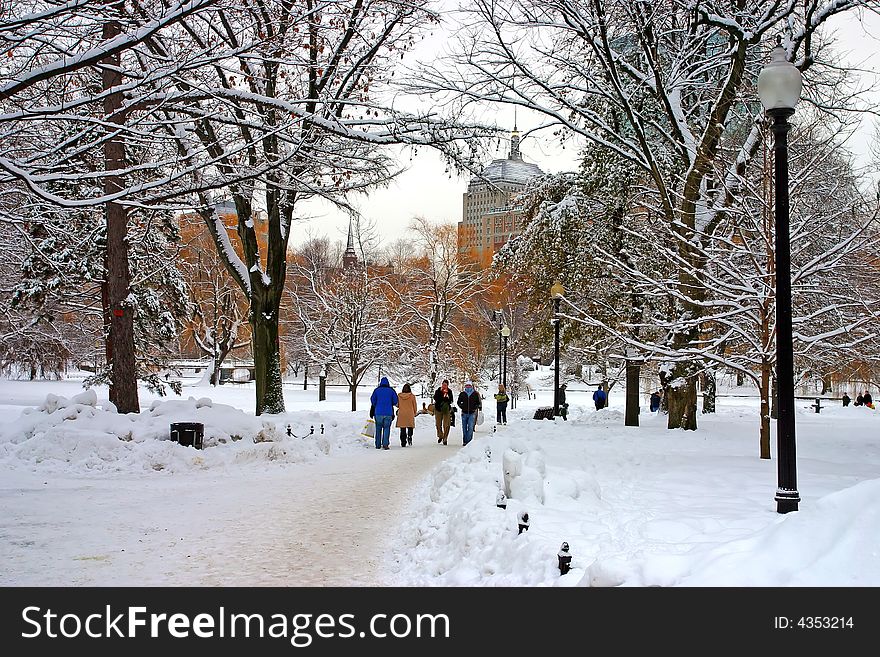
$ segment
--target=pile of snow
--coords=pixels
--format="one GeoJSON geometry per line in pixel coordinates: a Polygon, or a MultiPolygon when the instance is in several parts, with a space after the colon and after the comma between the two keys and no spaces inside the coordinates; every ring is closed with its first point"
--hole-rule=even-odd
{"type": "Polygon", "coordinates": [[[366,441],[360,434],[362,419],[343,412],[303,412],[257,417],[231,406],[213,403],[210,398],[156,401],[147,410],[137,414],[118,414],[109,402],[99,407],[93,389],[69,398],[50,393],[38,407],[25,409],[18,418],[0,429],[0,463],[11,468],[28,468],[54,472],[140,471],[144,470],[177,472],[254,463],[288,463],[309,461],[321,455],[365,447],[366,441]],[[203,450],[182,446],[170,439],[170,424],[179,422],[198,422],[204,425],[203,450]]]}
{"type": "Polygon", "coordinates": [[[832,407],[819,415],[797,408],[800,511],[783,515],[776,513],[773,499],[777,482],[774,439],[772,460],[758,458],[758,424],[754,410],[736,406],[700,418],[700,431],[667,431],[665,415],[642,413],[640,427],[625,427],[620,409],[575,408],[568,421],[532,421],[529,408],[517,412],[520,417],[491,435],[482,434],[441,466],[414,499],[419,500],[394,541],[389,565],[399,586],[880,586],[880,478],[880,445],[875,438],[880,414],[863,409],[832,407]],[[564,541],[571,545],[571,572],[561,576],[557,554],[564,541]],[[529,513],[530,529],[519,532],[521,513],[529,513]]]}
{"type": "Polygon", "coordinates": [[[545,453],[539,443],[524,432],[509,436],[498,433],[476,439],[434,471],[425,498],[432,500],[406,522],[395,548],[398,575],[409,585],[443,585],[447,586],[506,585],[528,586],[545,584],[559,579],[556,555],[562,544],[528,530],[519,532],[521,513],[529,513],[532,519],[541,508],[556,507],[557,522],[564,523],[564,512],[576,509],[597,509],[603,506],[596,481],[586,472],[565,471],[547,466],[545,453]],[[505,492],[506,508],[498,507],[499,491],[505,492]]]}

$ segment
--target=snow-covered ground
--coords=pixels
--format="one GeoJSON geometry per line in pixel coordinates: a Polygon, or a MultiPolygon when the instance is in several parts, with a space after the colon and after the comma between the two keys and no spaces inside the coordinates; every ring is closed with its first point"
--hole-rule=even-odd
{"type": "MultiPolygon", "coordinates": [[[[569,387],[570,421],[532,421],[535,407],[551,403],[552,391],[539,388],[538,397],[508,411],[508,426],[494,427],[494,403],[486,399],[487,419],[470,445],[462,449],[460,427],[453,428],[448,446],[437,445],[431,416],[419,416],[413,448],[401,448],[392,430],[391,452],[373,449],[372,440],[361,435],[367,412],[351,413],[345,389],[330,389],[328,401],[318,403],[316,389],[286,388],[287,415],[253,417],[253,388],[185,386],[183,398],[156,400],[144,390],[140,416],[121,416],[102,410],[107,390],[85,394],[76,380],[56,382],[0,381],[0,585],[111,585],[696,586],[878,586],[880,577],[880,414],[867,408],[831,406],[817,415],[802,402],[797,417],[797,461],[801,511],[785,515],[775,513],[776,444],[771,461],[759,459],[757,403],[753,398],[721,397],[717,415],[700,415],[698,432],[667,431],[664,417],[643,410],[640,427],[623,427],[623,394],[615,389],[609,409],[593,411],[589,390],[569,387]],[[170,422],[204,422],[206,448],[199,451],[167,441],[170,422]],[[572,572],[560,577],[557,554],[563,540],[570,544],[572,572]],[[518,533],[519,513],[529,513],[529,530],[518,533]],[[507,487],[507,509],[496,507],[498,491],[507,487]]],[[[358,403],[365,410],[370,389],[363,388],[358,403]]]]}

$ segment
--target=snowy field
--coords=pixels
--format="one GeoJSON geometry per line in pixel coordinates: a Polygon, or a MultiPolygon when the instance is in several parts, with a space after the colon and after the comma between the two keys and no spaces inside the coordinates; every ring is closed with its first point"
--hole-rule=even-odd
{"type": "MultiPolygon", "coordinates": [[[[177,585],[628,586],[879,586],[880,576],[880,414],[867,408],[831,406],[817,415],[801,401],[797,418],[797,463],[800,512],[784,515],[775,513],[776,444],[771,461],[759,459],[757,399],[721,397],[717,414],[699,416],[699,432],[666,431],[665,417],[643,411],[640,428],[623,427],[623,393],[615,388],[610,408],[595,412],[587,390],[569,390],[570,421],[532,421],[535,407],[552,403],[550,389],[508,411],[509,425],[495,428],[492,397],[486,401],[487,419],[470,445],[462,449],[460,427],[452,428],[448,447],[435,443],[432,417],[419,416],[412,448],[401,449],[392,430],[391,452],[373,449],[372,440],[361,435],[367,412],[349,413],[349,396],[341,387],[328,390],[328,401],[318,403],[315,388],[286,387],[287,415],[256,418],[251,386],[185,386],[183,396],[157,400],[143,390],[141,416],[120,416],[102,410],[106,389],[84,394],[79,382],[0,381],[0,540],[2,585],[177,585]],[[204,422],[206,449],[195,450],[168,441],[168,424],[177,421],[204,422]],[[560,577],[557,554],[563,540],[570,544],[572,572],[560,577]],[[496,507],[498,491],[508,488],[507,509],[496,507]],[[529,513],[529,530],[518,533],[519,513],[529,513]]],[[[359,407],[367,409],[370,389],[361,389],[359,407]]]]}

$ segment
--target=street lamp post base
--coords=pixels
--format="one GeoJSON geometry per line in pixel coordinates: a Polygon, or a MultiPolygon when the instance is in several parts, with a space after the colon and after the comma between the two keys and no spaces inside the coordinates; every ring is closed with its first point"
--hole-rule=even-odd
{"type": "Polygon", "coordinates": [[[781,514],[797,511],[800,500],[799,494],[797,490],[793,490],[777,489],[775,497],[777,504],[777,512],[781,514]]]}

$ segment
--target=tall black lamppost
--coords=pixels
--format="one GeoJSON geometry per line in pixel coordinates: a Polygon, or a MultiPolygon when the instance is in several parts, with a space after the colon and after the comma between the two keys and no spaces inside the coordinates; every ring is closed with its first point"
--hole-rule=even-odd
{"type": "Polygon", "coordinates": [[[553,413],[554,417],[559,416],[559,401],[560,343],[560,334],[559,311],[561,298],[564,296],[565,289],[561,283],[557,280],[550,289],[550,295],[554,302],[554,312],[553,316],[554,332],[554,396],[553,413]]]}
{"type": "Polygon", "coordinates": [[[508,339],[511,332],[508,326],[505,324],[501,330],[501,334],[503,338],[503,367],[502,382],[506,391],[507,383],[507,361],[508,339]]]}
{"type": "Polygon", "coordinates": [[[503,370],[502,355],[503,357],[502,342],[502,324],[503,316],[501,310],[493,310],[493,318],[496,322],[498,335],[498,352],[499,382],[502,378],[503,370]]]}
{"type": "Polygon", "coordinates": [[[787,120],[794,112],[794,107],[800,98],[802,79],[800,71],[788,60],[778,37],[777,44],[771,52],[770,61],[760,72],[758,80],[758,93],[762,104],[771,120],[774,140],[775,246],[776,302],[776,361],[778,385],[777,449],[778,453],[778,485],[775,497],[778,513],[797,511],[800,499],[797,487],[794,400],[794,386],[789,208],[787,134],[790,126],[787,120]]]}

